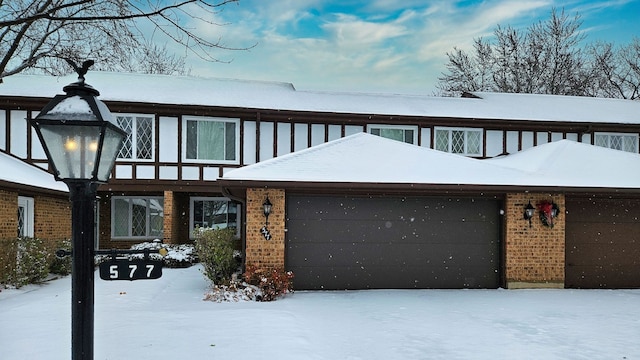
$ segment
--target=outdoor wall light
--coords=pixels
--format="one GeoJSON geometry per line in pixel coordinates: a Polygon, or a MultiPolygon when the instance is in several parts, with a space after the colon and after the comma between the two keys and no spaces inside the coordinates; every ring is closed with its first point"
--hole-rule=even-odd
{"type": "Polygon", "coordinates": [[[263,204],[263,211],[265,218],[265,225],[268,225],[268,218],[271,212],[272,208],[272,204],[267,196],[263,204]]]}
{"type": "Polygon", "coordinates": [[[532,205],[530,201],[529,202],[525,208],[524,213],[524,218],[525,220],[529,220],[530,227],[532,227],[532,219],[535,213],[535,209],[536,210],[532,205]]]}
{"type": "Polygon", "coordinates": [[[262,205],[263,205],[263,213],[265,217],[265,224],[260,230],[266,241],[271,240],[271,236],[270,232],[268,228],[268,218],[271,212],[272,208],[272,204],[267,195],[267,197],[262,205]]]}

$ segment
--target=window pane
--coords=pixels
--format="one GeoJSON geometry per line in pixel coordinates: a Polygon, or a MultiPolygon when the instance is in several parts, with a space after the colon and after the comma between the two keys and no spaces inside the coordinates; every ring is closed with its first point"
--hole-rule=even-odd
{"type": "Polygon", "coordinates": [[[412,144],[414,143],[414,131],[412,130],[405,130],[404,133],[404,142],[412,144]]]}
{"type": "Polygon", "coordinates": [[[153,150],[152,145],[152,141],[153,137],[152,132],[152,119],[147,117],[136,117],[136,158],[141,159],[152,159],[152,154],[153,150]]]}
{"type": "Polygon", "coordinates": [[[372,128],[370,133],[373,135],[375,135],[380,136],[381,134],[380,133],[380,129],[376,128],[372,128]]]}
{"type": "Polygon", "coordinates": [[[113,237],[124,236],[129,236],[128,228],[129,208],[129,203],[128,199],[115,199],[113,204],[114,206],[114,216],[112,220],[113,224],[113,237]]]}
{"type": "Polygon", "coordinates": [[[481,153],[480,145],[481,141],[481,133],[477,131],[467,131],[467,152],[465,153],[472,155],[480,155],[481,153]]]}
{"type": "Polygon", "coordinates": [[[224,160],[224,123],[220,122],[206,121],[199,121],[197,129],[198,148],[197,159],[216,160],[224,160]]]}
{"type": "Polygon", "coordinates": [[[459,130],[454,130],[453,132],[452,130],[451,143],[451,152],[453,153],[460,154],[464,154],[465,152],[464,147],[464,143],[465,131],[459,130]]]}
{"type": "Polygon", "coordinates": [[[607,147],[608,147],[608,136],[606,135],[602,135],[596,134],[594,138],[594,143],[596,146],[607,147]]]}
{"type": "Polygon", "coordinates": [[[404,130],[402,129],[395,129],[385,128],[380,130],[381,134],[382,137],[394,140],[400,141],[404,141],[404,130]]]}
{"type": "Polygon", "coordinates": [[[448,152],[449,150],[449,131],[447,130],[436,130],[435,137],[436,146],[436,150],[448,152]]]}
{"type": "Polygon", "coordinates": [[[146,225],[147,205],[145,200],[137,199],[132,204],[131,212],[132,210],[131,219],[131,236],[146,236],[146,225]]]}
{"type": "Polygon", "coordinates": [[[123,129],[127,134],[126,138],[125,138],[121,149],[119,153],[118,158],[127,159],[131,159],[133,154],[132,141],[133,120],[132,117],[126,116],[117,116],[116,119],[119,127],[123,129]]]}
{"type": "Polygon", "coordinates": [[[613,148],[611,149],[622,150],[622,136],[616,135],[611,135],[609,136],[610,140],[610,147],[613,148]]]}
{"type": "Polygon", "coordinates": [[[164,216],[163,199],[149,199],[149,232],[148,236],[159,237],[163,237],[164,216]]]}
{"type": "Polygon", "coordinates": [[[636,145],[637,143],[636,139],[637,140],[635,136],[625,136],[624,139],[624,146],[623,150],[630,152],[637,153],[636,145]]]}
{"type": "Polygon", "coordinates": [[[24,206],[19,206],[18,209],[18,215],[17,213],[18,219],[18,224],[17,237],[21,237],[25,236],[25,214],[26,210],[24,206]]]}
{"type": "Polygon", "coordinates": [[[236,133],[235,128],[236,124],[231,122],[225,122],[225,160],[230,160],[232,161],[236,159],[236,133]]]}
{"type": "Polygon", "coordinates": [[[186,159],[197,159],[197,155],[198,139],[197,135],[198,125],[198,121],[187,121],[186,138],[186,159]]]}

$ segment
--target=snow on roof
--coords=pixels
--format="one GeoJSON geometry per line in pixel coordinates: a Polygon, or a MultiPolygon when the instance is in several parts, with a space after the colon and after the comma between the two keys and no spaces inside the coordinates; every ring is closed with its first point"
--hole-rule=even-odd
{"type": "Polygon", "coordinates": [[[568,140],[561,140],[530,148],[514,154],[483,160],[485,162],[507,167],[529,173],[531,185],[548,185],[582,187],[629,188],[640,188],[640,155],[628,152],[616,150],[568,140]]]}
{"type": "MultiPolygon", "coordinates": [[[[350,93],[297,91],[291,83],[196,77],[100,72],[87,73],[87,82],[101,92],[101,100],[170,104],[232,107],[337,113],[448,117],[479,119],[510,119],[514,120],[622,123],[640,124],[640,101],[564,96],[519,94],[473,93],[480,98],[459,98],[416,95],[350,93]]],[[[76,75],[57,77],[41,75],[14,75],[4,78],[0,88],[0,95],[15,96],[48,97],[61,93],[63,86],[76,81],[76,75]]]]}
{"type": "Polygon", "coordinates": [[[44,189],[68,192],[68,186],[62,182],[56,181],[53,175],[46,171],[36,166],[27,163],[5,153],[0,151],[0,169],[4,169],[7,171],[0,171],[0,181],[4,181],[22,185],[26,185],[44,189]]]}
{"type": "Polygon", "coordinates": [[[426,184],[510,186],[570,187],[591,188],[640,188],[640,155],[565,140],[538,146],[515,154],[488,160],[480,160],[387,139],[366,133],[359,133],[341,139],[230,171],[224,175],[223,180],[343,183],[426,184]]]}

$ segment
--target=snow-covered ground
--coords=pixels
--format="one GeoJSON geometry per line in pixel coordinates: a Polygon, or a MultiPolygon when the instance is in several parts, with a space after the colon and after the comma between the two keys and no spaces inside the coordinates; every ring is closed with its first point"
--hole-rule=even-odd
{"type": "MultiPolygon", "coordinates": [[[[157,280],[103,282],[96,274],[95,327],[95,359],[281,359],[640,359],[640,290],[396,290],[296,292],[274,302],[216,303],[202,300],[209,285],[197,266],[185,269],[164,269],[163,277],[157,280]]],[[[40,285],[0,291],[0,360],[54,359],[70,359],[71,329],[70,276],[40,285]]]]}

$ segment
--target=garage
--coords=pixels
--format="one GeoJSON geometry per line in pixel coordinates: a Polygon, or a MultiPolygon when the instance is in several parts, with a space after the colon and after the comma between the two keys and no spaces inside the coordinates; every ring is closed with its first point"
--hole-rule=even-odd
{"type": "Polygon", "coordinates": [[[567,197],[566,240],[566,257],[565,286],[569,288],[640,288],[640,203],[638,199],[586,198],[575,198],[567,197]]]}
{"type": "Polygon", "coordinates": [[[288,195],[286,203],[286,268],[294,272],[296,289],[454,288],[497,288],[500,283],[500,205],[497,199],[434,197],[376,197],[288,195]]]}

